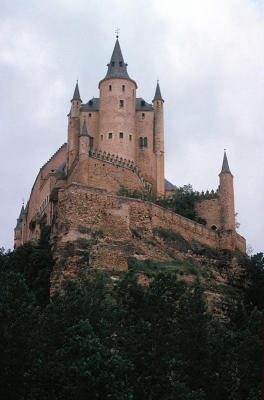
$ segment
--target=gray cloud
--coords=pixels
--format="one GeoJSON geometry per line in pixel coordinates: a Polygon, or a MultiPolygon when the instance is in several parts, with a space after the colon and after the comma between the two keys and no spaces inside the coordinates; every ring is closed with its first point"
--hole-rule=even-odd
{"type": "Polygon", "coordinates": [[[156,79],[160,79],[162,94],[165,99],[166,125],[166,175],[173,183],[180,185],[191,183],[196,190],[216,188],[223,155],[223,149],[227,147],[230,167],[235,179],[236,206],[241,224],[239,232],[244,235],[255,251],[262,251],[263,213],[262,208],[264,168],[262,159],[264,116],[264,58],[262,41],[264,36],[264,9],[262,1],[239,0],[191,0],[187,2],[164,0],[147,0],[142,2],[114,0],[89,1],[79,0],[29,1],[23,2],[17,0],[11,3],[4,0],[0,20],[0,83],[2,98],[0,109],[1,153],[2,165],[0,172],[1,194],[1,207],[0,246],[13,247],[13,229],[23,198],[28,199],[37,171],[67,138],[67,115],[76,78],[79,78],[81,95],[84,101],[98,94],[98,82],[105,74],[114,43],[114,31],[117,26],[121,29],[120,41],[130,76],[138,82],[138,95],[149,101],[153,98],[156,79]]]}

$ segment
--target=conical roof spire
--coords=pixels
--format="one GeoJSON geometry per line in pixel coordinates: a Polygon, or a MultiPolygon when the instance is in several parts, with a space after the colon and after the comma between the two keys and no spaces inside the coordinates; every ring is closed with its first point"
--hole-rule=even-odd
{"type": "Polygon", "coordinates": [[[155,100],[159,100],[164,101],[161,95],[160,87],[159,85],[159,81],[157,81],[157,84],[155,94],[153,101],[155,100]]]}
{"type": "Polygon", "coordinates": [[[22,226],[23,216],[25,212],[24,208],[24,204],[23,204],[20,212],[19,217],[17,220],[17,223],[16,228],[21,228],[22,226]]]}
{"type": "Polygon", "coordinates": [[[78,80],[77,80],[74,92],[73,97],[71,101],[76,100],[82,101],[80,97],[79,89],[78,84],[78,80]]]}
{"type": "Polygon", "coordinates": [[[228,162],[226,152],[226,151],[225,149],[224,154],[222,168],[221,173],[228,173],[232,174],[231,173],[228,162]]]}
{"type": "Polygon", "coordinates": [[[111,58],[110,62],[111,63],[107,64],[108,68],[107,75],[106,73],[105,79],[108,78],[125,78],[130,79],[130,78],[127,72],[127,65],[124,61],[121,50],[119,42],[118,37],[117,37],[113,52],[111,58]]]}
{"type": "Polygon", "coordinates": [[[83,136],[88,136],[88,133],[86,124],[86,120],[84,120],[84,121],[81,133],[80,135],[83,136]]]}

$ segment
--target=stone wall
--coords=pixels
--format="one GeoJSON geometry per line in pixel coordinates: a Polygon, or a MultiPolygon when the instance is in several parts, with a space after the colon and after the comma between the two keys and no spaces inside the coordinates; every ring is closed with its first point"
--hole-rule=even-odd
{"type": "Polygon", "coordinates": [[[219,198],[215,198],[213,199],[208,199],[200,201],[195,204],[195,209],[199,217],[200,217],[206,220],[207,222],[206,226],[211,230],[212,226],[216,226],[217,230],[222,228],[221,213],[221,207],[220,203],[219,198]]]}
{"type": "Polygon", "coordinates": [[[31,193],[28,205],[27,213],[28,214],[24,215],[22,226],[23,226],[22,233],[22,239],[23,243],[27,241],[33,241],[39,238],[40,234],[40,227],[38,223],[41,219],[45,213],[47,217],[47,224],[51,224],[52,205],[49,200],[50,196],[52,190],[56,184],[56,180],[55,176],[50,174],[51,170],[59,167],[66,159],[67,146],[65,143],[50,159],[41,169],[34,183],[31,193]],[[36,222],[35,229],[30,229],[29,225],[31,221],[36,222]]]}
{"type": "Polygon", "coordinates": [[[78,225],[83,224],[91,229],[104,229],[111,238],[116,240],[120,239],[128,238],[130,228],[143,230],[147,234],[151,234],[154,227],[163,227],[167,229],[171,229],[181,234],[185,239],[189,241],[193,239],[212,247],[233,249],[237,246],[241,251],[245,251],[244,244],[244,239],[236,233],[233,237],[230,232],[225,232],[225,240],[221,240],[218,233],[196,222],[179,215],[170,210],[161,207],[150,202],[113,195],[107,193],[103,190],[97,189],[83,185],[73,184],[59,191],[57,210],[59,220],[64,224],[66,220],[74,230],[78,225]],[[221,241],[226,244],[221,246],[221,241]]]}
{"type": "Polygon", "coordinates": [[[148,190],[150,186],[144,179],[139,169],[128,160],[121,159],[116,156],[100,152],[91,151],[89,156],[88,156],[82,160],[82,166],[78,161],[75,167],[68,179],[68,184],[75,183],[79,183],[91,186],[95,188],[101,188],[105,190],[109,193],[116,194],[120,189],[122,185],[131,190],[136,190],[141,191],[148,190]]]}
{"type": "MultiPolygon", "coordinates": [[[[80,276],[78,269],[78,257],[83,254],[88,257],[87,266],[113,270],[127,269],[127,259],[132,252],[140,257],[140,249],[133,248],[133,233],[144,236],[144,241],[152,241],[156,228],[163,228],[174,231],[190,242],[192,240],[214,248],[224,248],[232,250],[238,247],[241,251],[245,251],[245,240],[238,235],[226,232],[220,235],[204,226],[174,213],[150,202],[144,202],[140,200],[117,196],[107,193],[102,189],[97,189],[84,185],[72,184],[58,192],[58,200],[55,211],[57,216],[52,229],[52,243],[57,264],[62,268],[55,267],[52,278],[54,288],[59,287],[62,279],[80,276]],[[68,260],[62,259],[67,243],[73,245],[68,260]],[[84,247],[78,248],[84,242],[84,247]]],[[[152,259],[158,259],[163,256],[159,247],[153,247],[150,254],[152,259]]]]}

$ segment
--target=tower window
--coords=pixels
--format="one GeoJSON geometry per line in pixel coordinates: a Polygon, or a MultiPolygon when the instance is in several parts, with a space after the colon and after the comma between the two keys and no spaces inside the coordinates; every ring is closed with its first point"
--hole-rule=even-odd
{"type": "Polygon", "coordinates": [[[142,119],[145,119],[145,113],[142,113],[142,119]]]}
{"type": "Polygon", "coordinates": [[[125,85],[122,85],[122,90],[124,93],[125,89],[125,85]]]}
{"type": "Polygon", "coordinates": [[[108,138],[111,139],[112,139],[112,133],[110,133],[112,132],[108,133],[108,138]]]}
{"type": "Polygon", "coordinates": [[[139,144],[140,148],[143,148],[144,142],[143,141],[143,137],[140,137],[139,140],[139,144]]]}
{"type": "Polygon", "coordinates": [[[123,108],[124,106],[124,100],[120,100],[120,108],[123,108]]]}
{"type": "Polygon", "coordinates": [[[132,141],[132,135],[130,133],[129,137],[129,141],[132,141]]]}
{"type": "Polygon", "coordinates": [[[94,138],[92,137],[90,137],[90,140],[89,145],[91,149],[93,148],[94,138]]]}
{"type": "Polygon", "coordinates": [[[112,85],[109,85],[109,91],[112,91],[112,85]]]}
{"type": "Polygon", "coordinates": [[[90,119],[92,116],[92,114],[90,113],[88,115],[90,119]]]}
{"type": "Polygon", "coordinates": [[[122,67],[123,66],[123,62],[121,60],[119,63],[120,67],[122,67]]]}
{"type": "Polygon", "coordinates": [[[144,147],[147,147],[147,137],[144,137],[144,147]]]}
{"type": "Polygon", "coordinates": [[[103,141],[103,135],[101,135],[101,141],[103,141]]]}
{"type": "Polygon", "coordinates": [[[120,139],[123,139],[123,132],[120,132],[119,135],[120,139]]]}
{"type": "Polygon", "coordinates": [[[115,64],[114,60],[113,62],[112,60],[111,65],[114,66],[115,64]]]}

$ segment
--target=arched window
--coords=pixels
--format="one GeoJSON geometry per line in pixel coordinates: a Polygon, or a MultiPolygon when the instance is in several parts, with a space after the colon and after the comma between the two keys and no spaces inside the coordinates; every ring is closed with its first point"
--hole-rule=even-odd
{"type": "Polygon", "coordinates": [[[89,142],[90,149],[94,148],[93,147],[94,139],[93,137],[88,138],[90,139],[89,142]]]}
{"type": "Polygon", "coordinates": [[[139,140],[139,145],[141,149],[144,145],[143,138],[143,137],[140,137],[139,140]]]}
{"type": "Polygon", "coordinates": [[[216,231],[218,229],[216,225],[212,225],[211,228],[212,230],[216,231]]]}
{"type": "Polygon", "coordinates": [[[144,147],[147,147],[147,137],[144,137],[144,147]]]}

